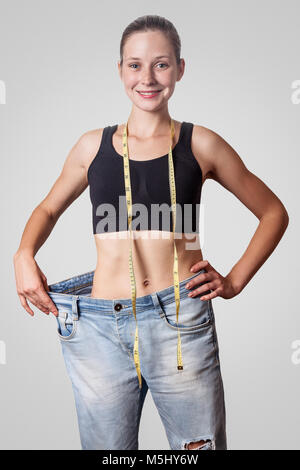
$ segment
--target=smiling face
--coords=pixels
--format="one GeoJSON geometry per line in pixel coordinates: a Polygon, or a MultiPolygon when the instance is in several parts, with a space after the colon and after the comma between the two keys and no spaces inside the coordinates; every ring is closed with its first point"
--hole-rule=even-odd
{"type": "Polygon", "coordinates": [[[181,59],[180,64],[177,64],[173,46],[169,39],[160,31],[146,31],[134,33],[130,36],[125,43],[123,53],[123,66],[118,62],[119,75],[124,84],[125,90],[128,96],[135,106],[141,109],[148,110],[158,109],[166,105],[174,90],[176,82],[180,80],[184,72],[184,59],[181,59]],[[161,90],[153,97],[142,96],[139,92],[144,91],[152,91],[155,90],[161,90]]]}

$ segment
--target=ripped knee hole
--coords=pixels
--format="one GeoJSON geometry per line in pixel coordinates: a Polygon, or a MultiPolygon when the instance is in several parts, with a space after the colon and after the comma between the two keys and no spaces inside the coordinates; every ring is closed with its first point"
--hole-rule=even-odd
{"type": "Polygon", "coordinates": [[[202,440],[195,442],[186,443],[184,447],[185,449],[194,450],[213,450],[213,444],[211,440],[209,439],[205,439],[207,440],[202,440]]]}

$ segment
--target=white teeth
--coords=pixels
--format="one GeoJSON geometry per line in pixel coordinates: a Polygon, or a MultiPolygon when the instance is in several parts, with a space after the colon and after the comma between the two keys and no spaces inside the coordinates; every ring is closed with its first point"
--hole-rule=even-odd
{"type": "Polygon", "coordinates": [[[145,95],[151,95],[157,93],[158,93],[158,91],[156,92],[144,92],[146,93],[139,92],[140,94],[145,95]]]}

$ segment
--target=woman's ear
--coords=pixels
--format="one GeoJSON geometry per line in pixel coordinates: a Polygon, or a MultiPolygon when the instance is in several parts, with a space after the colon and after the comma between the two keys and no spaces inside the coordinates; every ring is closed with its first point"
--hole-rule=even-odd
{"type": "Polygon", "coordinates": [[[122,80],[122,68],[119,60],[118,63],[117,61],[119,75],[122,80]]]}
{"type": "Polygon", "coordinates": [[[183,58],[180,59],[179,71],[177,79],[177,81],[180,81],[184,73],[185,67],[185,62],[183,58]]]}

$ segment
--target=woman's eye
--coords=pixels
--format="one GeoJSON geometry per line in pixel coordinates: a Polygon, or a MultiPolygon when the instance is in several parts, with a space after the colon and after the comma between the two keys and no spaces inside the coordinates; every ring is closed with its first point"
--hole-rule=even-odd
{"type": "MultiPolygon", "coordinates": [[[[137,65],[139,64],[130,64],[129,67],[132,68],[134,68],[131,66],[137,65]]],[[[167,64],[161,63],[157,64],[158,65],[162,65],[167,66],[167,64]]]]}

